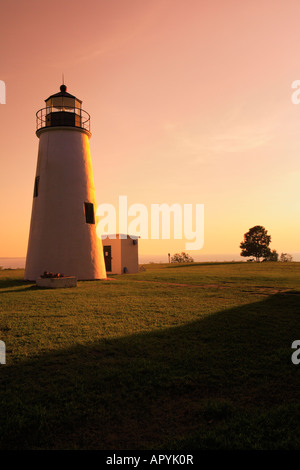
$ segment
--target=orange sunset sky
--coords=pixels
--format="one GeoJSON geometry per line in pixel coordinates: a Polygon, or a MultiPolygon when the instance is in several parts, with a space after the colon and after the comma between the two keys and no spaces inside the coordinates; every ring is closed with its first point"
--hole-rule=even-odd
{"type": "MultiPolygon", "coordinates": [[[[83,100],[83,108],[91,114],[92,137],[90,142],[95,184],[98,203],[118,204],[119,195],[128,195],[128,204],[141,203],[149,207],[153,203],[205,204],[205,237],[203,250],[189,252],[197,260],[215,258],[217,254],[239,255],[239,245],[245,232],[254,225],[263,225],[272,237],[271,249],[292,254],[300,262],[300,229],[300,106],[292,103],[292,82],[300,79],[300,4],[298,0],[87,0],[57,1],[15,0],[1,3],[0,58],[0,79],[6,83],[6,104],[0,104],[1,137],[0,142],[0,257],[22,257],[26,255],[38,145],[38,139],[35,134],[35,113],[44,106],[44,100],[50,95],[59,91],[63,72],[68,91],[83,100]]],[[[140,258],[167,261],[167,252],[185,251],[185,240],[140,240],[140,258]]]]}

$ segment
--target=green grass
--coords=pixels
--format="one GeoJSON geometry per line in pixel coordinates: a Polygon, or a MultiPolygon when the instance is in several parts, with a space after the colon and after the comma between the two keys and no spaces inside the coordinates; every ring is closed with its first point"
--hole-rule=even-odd
{"type": "Polygon", "coordinates": [[[79,282],[77,288],[49,290],[36,288],[34,284],[23,280],[23,270],[4,270],[0,271],[0,340],[6,341],[7,365],[0,365],[0,449],[101,449],[128,450],[267,449],[300,449],[300,367],[291,362],[291,343],[300,337],[300,263],[229,263],[195,264],[186,266],[146,265],[146,270],[136,275],[115,276],[114,280],[79,282]]]}

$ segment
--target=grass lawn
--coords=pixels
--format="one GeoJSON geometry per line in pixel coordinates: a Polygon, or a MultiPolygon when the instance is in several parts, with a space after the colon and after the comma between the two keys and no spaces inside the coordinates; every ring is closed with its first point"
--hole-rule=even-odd
{"type": "Polygon", "coordinates": [[[300,365],[293,365],[291,343],[300,337],[300,263],[197,263],[188,266],[145,265],[146,270],[134,275],[115,276],[113,280],[79,282],[77,288],[49,290],[37,288],[34,284],[23,280],[23,270],[0,270],[0,339],[6,343],[6,365],[0,365],[0,449],[198,450],[203,449],[300,449],[300,365]]]}

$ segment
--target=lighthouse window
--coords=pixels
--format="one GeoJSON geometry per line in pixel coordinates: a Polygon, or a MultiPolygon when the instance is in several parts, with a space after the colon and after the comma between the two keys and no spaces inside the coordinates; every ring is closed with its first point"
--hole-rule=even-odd
{"type": "Polygon", "coordinates": [[[37,197],[38,196],[39,182],[40,177],[38,175],[35,179],[34,192],[34,197],[37,197]]]}
{"type": "Polygon", "coordinates": [[[86,203],[85,201],[85,211],[86,223],[91,224],[95,224],[94,207],[92,203],[86,203]]]}

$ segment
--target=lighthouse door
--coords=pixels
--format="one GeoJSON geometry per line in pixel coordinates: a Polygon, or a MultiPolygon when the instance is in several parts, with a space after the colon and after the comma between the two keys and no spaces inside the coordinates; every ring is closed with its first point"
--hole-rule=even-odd
{"type": "Polygon", "coordinates": [[[106,269],[106,271],[111,272],[111,259],[112,261],[111,252],[111,246],[105,246],[103,247],[104,253],[104,258],[106,269]]]}

